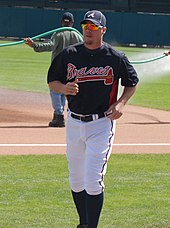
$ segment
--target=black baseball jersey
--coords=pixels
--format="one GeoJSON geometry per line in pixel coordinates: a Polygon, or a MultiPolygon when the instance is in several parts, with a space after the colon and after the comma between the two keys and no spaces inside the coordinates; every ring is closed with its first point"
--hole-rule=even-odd
{"type": "Polygon", "coordinates": [[[135,86],[138,82],[137,74],[135,70],[125,55],[121,52],[114,50],[109,44],[105,43],[98,49],[92,50],[86,48],[83,43],[79,43],[68,47],[62,51],[59,55],[56,56],[51,65],[48,72],[48,83],[54,81],[59,81],[65,84],[68,82],[72,82],[76,79],[78,79],[79,91],[77,95],[73,96],[69,95],[67,96],[69,109],[73,112],[79,114],[87,115],[88,114],[96,114],[103,113],[117,100],[118,86],[119,80],[121,81],[121,85],[127,87],[131,87],[135,86]]]}

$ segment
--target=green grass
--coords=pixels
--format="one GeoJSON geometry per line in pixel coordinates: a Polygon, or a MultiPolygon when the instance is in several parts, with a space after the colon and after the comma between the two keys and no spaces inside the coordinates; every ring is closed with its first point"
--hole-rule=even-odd
{"type": "Polygon", "coordinates": [[[50,52],[38,53],[35,52],[25,44],[24,44],[19,45],[6,47],[0,47],[1,52],[0,53],[0,58],[1,66],[0,70],[1,88],[7,88],[20,90],[24,91],[43,92],[41,93],[48,92],[47,80],[47,73],[50,63],[51,54],[50,52]]]}
{"type": "Polygon", "coordinates": [[[170,111],[170,77],[168,74],[163,77],[164,78],[158,78],[157,80],[153,80],[148,82],[143,82],[139,83],[139,86],[137,90],[130,103],[133,104],[146,107],[160,109],[166,110],[170,111]]]}
{"type": "MultiPolygon", "coordinates": [[[[68,173],[65,155],[34,155],[30,156],[0,156],[0,224],[0,228],[67,228],[75,228],[78,222],[78,219],[72,199],[68,181],[68,173]]],[[[170,168],[169,163],[170,155],[166,154],[158,155],[111,155],[108,166],[108,171],[105,178],[105,199],[99,225],[99,228],[144,228],[142,227],[151,228],[155,227],[166,228],[170,226],[169,213],[169,195],[170,197],[169,174],[170,168]]]]}
{"type": "MultiPolygon", "coordinates": [[[[25,44],[20,45],[5,47],[0,47],[0,60],[1,64],[0,71],[0,87],[3,88],[18,89],[16,90],[39,92],[44,93],[48,93],[47,78],[47,74],[50,63],[51,54],[50,52],[38,53],[35,52],[25,44]]],[[[158,60],[148,64],[142,64],[141,68],[138,68],[138,66],[134,65],[137,69],[139,76],[140,80],[139,87],[134,97],[130,102],[130,104],[136,105],[167,110],[170,110],[170,94],[169,90],[170,86],[169,73],[163,71],[164,64],[165,60],[158,60]],[[153,76],[153,69],[157,69],[156,70],[160,75],[148,81],[143,80],[143,76],[141,73],[142,69],[146,69],[151,74],[147,77],[153,76]],[[159,64],[163,61],[162,65],[159,64]]],[[[126,53],[130,60],[140,60],[147,59],[151,57],[158,56],[165,51],[162,49],[152,49],[140,48],[118,47],[118,49],[126,53]]],[[[166,57],[166,60],[170,59],[170,57],[166,57]]],[[[170,63],[166,61],[166,65],[170,63]]]]}
{"type": "MultiPolygon", "coordinates": [[[[169,75],[170,69],[169,64],[170,56],[169,56],[159,60],[148,63],[142,64],[134,64],[134,66],[138,74],[139,78],[139,82],[137,90],[135,94],[129,102],[131,104],[147,107],[152,108],[167,110],[169,111],[170,109],[170,73],[169,75]]],[[[144,60],[152,58],[157,57],[163,54],[166,50],[162,49],[147,48],[137,48],[121,47],[120,50],[124,52],[128,56],[130,60],[144,60]]]]}

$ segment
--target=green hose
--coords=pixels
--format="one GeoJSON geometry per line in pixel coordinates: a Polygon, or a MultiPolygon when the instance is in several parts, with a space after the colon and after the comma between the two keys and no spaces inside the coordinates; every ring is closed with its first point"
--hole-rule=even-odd
{"type": "MultiPolygon", "coordinates": [[[[62,27],[60,28],[54,29],[44,33],[38,35],[31,38],[33,40],[37,39],[38,38],[44,37],[53,33],[55,32],[59,33],[58,32],[69,30],[70,31],[74,31],[79,34],[83,41],[83,36],[79,31],[74,28],[70,27],[62,27]]],[[[169,55],[163,54],[163,55],[153,58],[145,60],[134,61],[130,61],[131,64],[141,64],[150,62],[158,60],[167,56],[169,55]]],[[[3,47],[16,45],[25,43],[25,41],[23,40],[15,42],[14,42],[2,44],[0,44],[0,47],[3,47]]]]}
{"type": "MultiPolygon", "coordinates": [[[[77,30],[75,28],[69,27],[63,27],[55,29],[54,29],[44,33],[38,35],[31,38],[32,40],[36,40],[35,39],[43,37],[51,34],[55,32],[59,32],[68,30],[75,31],[77,33],[83,38],[82,34],[77,30]]],[[[2,44],[0,44],[0,47],[3,47],[16,45],[25,43],[25,41],[23,40],[15,42],[14,42],[2,44]]]]}
{"type": "Polygon", "coordinates": [[[167,56],[168,55],[163,54],[163,55],[153,58],[145,60],[135,61],[130,61],[131,64],[140,64],[147,63],[158,60],[167,56]]]}

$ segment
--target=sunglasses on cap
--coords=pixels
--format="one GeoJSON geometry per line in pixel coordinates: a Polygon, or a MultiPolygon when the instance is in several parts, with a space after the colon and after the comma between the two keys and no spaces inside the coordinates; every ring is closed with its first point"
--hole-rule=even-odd
{"type": "Polygon", "coordinates": [[[102,26],[98,26],[94,24],[89,24],[85,23],[87,24],[81,24],[81,25],[83,29],[87,29],[88,28],[90,30],[95,31],[99,29],[100,28],[102,28],[102,26]]]}

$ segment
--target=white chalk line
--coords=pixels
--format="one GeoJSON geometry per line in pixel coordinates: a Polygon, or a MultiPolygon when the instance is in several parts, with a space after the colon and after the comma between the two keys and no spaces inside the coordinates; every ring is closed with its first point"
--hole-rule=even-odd
{"type": "MultiPolygon", "coordinates": [[[[66,147],[66,144],[0,144],[0,147],[66,147]]],[[[170,143],[125,143],[123,144],[113,144],[113,146],[123,147],[124,146],[170,146],[170,143]]]]}

